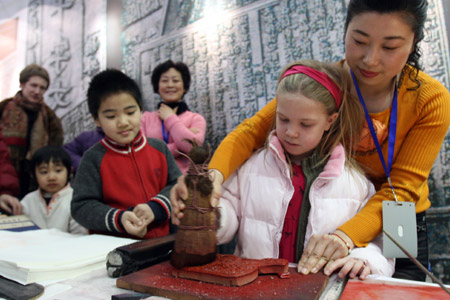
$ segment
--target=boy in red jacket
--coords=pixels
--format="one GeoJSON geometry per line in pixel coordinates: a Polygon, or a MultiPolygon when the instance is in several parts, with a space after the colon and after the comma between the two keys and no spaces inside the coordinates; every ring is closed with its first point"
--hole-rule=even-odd
{"type": "Polygon", "coordinates": [[[89,110],[97,126],[103,129],[106,136],[85,153],[78,168],[73,186],[74,194],[71,206],[71,212],[74,219],[92,232],[135,238],[152,238],[169,234],[169,220],[171,213],[171,206],[169,198],[169,191],[181,174],[171,153],[163,141],[144,137],[139,130],[142,112],[142,97],[137,83],[119,70],[106,70],[96,75],[90,83],[87,94],[89,110]]]}

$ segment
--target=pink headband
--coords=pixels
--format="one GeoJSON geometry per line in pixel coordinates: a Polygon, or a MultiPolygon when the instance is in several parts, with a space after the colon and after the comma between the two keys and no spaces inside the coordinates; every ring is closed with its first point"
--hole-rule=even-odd
{"type": "Polygon", "coordinates": [[[342,95],[341,91],[338,87],[333,80],[331,80],[329,76],[323,72],[317,70],[310,67],[305,66],[301,65],[294,65],[285,72],[281,77],[280,81],[287,76],[294,74],[304,74],[315,80],[325,87],[332,95],[336,102],[337,107],[338,109],[340,105],[342,100],[342,95]]]}

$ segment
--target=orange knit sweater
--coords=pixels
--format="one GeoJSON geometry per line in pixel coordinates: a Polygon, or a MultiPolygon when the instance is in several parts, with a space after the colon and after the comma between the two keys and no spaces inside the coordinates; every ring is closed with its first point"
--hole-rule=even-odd
{"type": "MultiPolygon", "coordinates": [[[[391,179],[399,201],[415,201],[417,213],[423,212],[430,207],[429,194],[427,180],[433,164],[437,156],[450,124],[450,92],[440,83],[421,71],[418,76],[422,84],[417,90],[410,91],[407,89],[417,86],[406,75],[398,91],[398,109],[397,132],[393,163],[391,171],[391,179]]],[[[223,140],[216,151],[209,165],[210,169],[217,169],[223,174],[225,179],[250,156],[252,152],[262,146],[275,114],[276,106],[276,99],[274,99],[252,117],[244,121],[223,140]]],[[[367,168],[367,173],[377,187],[377,192],[357,215],[340,227],[353,241],[356,246],[365,246],[382,231],[382,200],[393,200],[392,192],[387,182],[382,165],[375,147],[370,146],[358,151],[356,159],[367,168]]],[[[379,113],[370,114],[375,123],[378,123],[380,129],[388,128],[389,123],[390,109],[379,113]]],[[[386,136],[380,142],[386,160],[388,144],[386,136]]],[[[369,144],[365,138],[365,147],[369,144]]],[[[371,139],[370,132],[368,136],[371,139]]]]}

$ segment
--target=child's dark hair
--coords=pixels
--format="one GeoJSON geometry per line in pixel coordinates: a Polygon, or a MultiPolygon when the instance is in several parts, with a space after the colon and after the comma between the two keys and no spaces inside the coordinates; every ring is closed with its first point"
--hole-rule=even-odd
{"type": "Polygon", "coordinates": [[[167,72],[169,69],[173,68],[179,72],[180,72],[183,81],[183,85],[185,90],[185,94],[189,90],[191,79],[189,68],[183,62],[179,62],[175,63],[171,60],[168,60],[160,64],[155,67],[152,73],[151,80],[154,92],[159,94],[158,89],[159,91],[159,82],[161,77],[163,73],[167,72]]]}
{"type": "Polygon", "coordinates": [[[54,163],[62,163],[66,167],[67,171],[67,183],[70,178],[72,167],[72,160],[69,154],[60,146],[45,146],[38,149],[33,155],[31,161],[31,169],[34,176],[36,168],[41,164],[45,162],[45,163],[49,163],[51,161],[54,163]]]}
{"type": "Polygon", "coordinates": [[[138,85],[134,80],[119,70],[113,69],[109,69],[99,73],[92,78],[87,93],[88,106],[90,114],[96,119],[98,118],[98,112],[101,102],[106,98],[112,95],[123,93],[128,93],[135,99],[141,111],[142,109],[142,96],[138,85]]]}

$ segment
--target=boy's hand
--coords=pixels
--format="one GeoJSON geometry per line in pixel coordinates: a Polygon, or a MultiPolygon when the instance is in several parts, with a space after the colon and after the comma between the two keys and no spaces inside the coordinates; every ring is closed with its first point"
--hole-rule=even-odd
{"type": "Polygon", "coordinates": [[[138,218],[142,221],[145,226],[147,226],[153,222],[155,217],[153,212],[149,205],[145,203],[141,203],[143,204],[138,204],[133,210],[133,211],[138,218]]]}
{"type": "Polygon", "coordinates": [[[337,269],[341,268],[338,274],[339,278],[343,278],[349,274],[350,279],[354,279],[359,274],[359,279],[364,280],[371,272],[370,268],[364,261],[359,259],[353,258],[347,256],[347,257],[342,258],[335,261],[330,260],[326,266],[324,271],[325,275],[330,275],[337,269]]]}
{"type": "Polygon", "coordinates": [[[136,236],[140,238],[144,237],[147,232],[147,225],[137,217],[135,213],[130,211],[125,211],[122,215],[121,219],[122,223],[127,233],[131,235],[136,236]]]}
{"type": "MultiPolygon", "coordinates": [[[[180,219],[184,216],[183,211],[185,207],[184,201],[188,195],[187,188],[185,182],[185,175],[179,177],[176,184],[172,188],[170,192],[170,199],[172,207],[172,213],[171,217],[173,225],[180,225],[180,219]]],[[[217,170],[211,170],[210,177],[213,183],[213,187],[211,200],[211,204],[214,208],[218,205],[221,194],[221,188],[223,181],[223,175],[217,170]]]]}
{"type": "Polygon", "coordinates": [[[1,195],[0,196],[0,208],[10,214],[14,215],[18,215],[22,214],[22,206],[20,202],[17,198],[7,194],[3,194],[1,195]]]}

